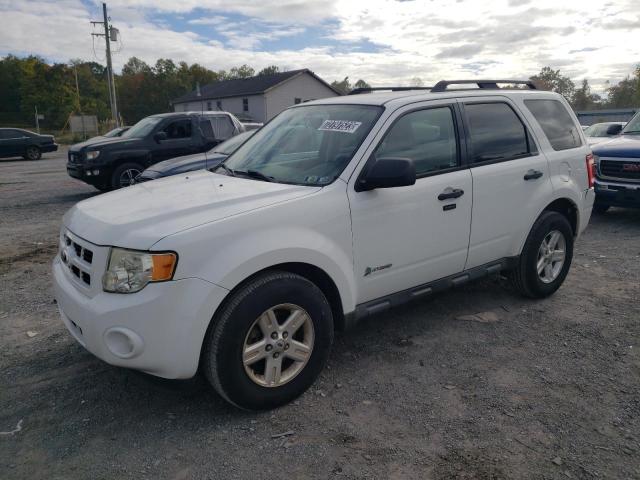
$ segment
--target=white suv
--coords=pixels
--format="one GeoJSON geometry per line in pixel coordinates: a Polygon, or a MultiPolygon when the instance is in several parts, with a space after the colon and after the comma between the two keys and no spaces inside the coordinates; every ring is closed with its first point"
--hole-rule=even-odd
{"type": "Polygon", "coordinates": [[[498,88],[499,81],[457,82],[441,82],[431,89],[366,93],[305,103],[289,108],[268,123],[213,172],[205,170],[145,183],[80,202],[65,215],[60,237],[60,250],[53,263],[55,291],[63,321],[73,336],[88,350],[110,364],[137,369],[166,378],[190,378],[200,369],[222,397],[244,409],[268,409],[290,401],[310,387],[327,361],[335,329],[344,329],[359,319],[385,309],[488,274],[505,271],[525,296],[545,297],[558,290],[569,270],[575,240],[588,223],[594,198],[592,157],[577,119],[561,95],[537,90],[530,82],[507,81],[521,88],[498,88]]]}

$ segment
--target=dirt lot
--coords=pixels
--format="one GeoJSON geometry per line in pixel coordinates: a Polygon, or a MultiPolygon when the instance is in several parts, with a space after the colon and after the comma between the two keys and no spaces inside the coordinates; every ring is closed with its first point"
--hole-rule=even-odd
{"type": "Polygon", "coordinates": [[[63,151],[36,162],[0,160],[0,458],[0,479],[136,478],[165,479],[292,478],[538,478],[640,478],[640,211],[616,209],[595,218],[577,245],[573,266],[565,285],[549,300],[531,301],[520,298],[495,279],[477,283],[367,320],[351,333],[338,335],[328,367],[313,389],[291,405],[272,412],[256,414],[240,412],[227,405],[202,383],[161,381],[102,363],[74,342],[59,320],[51,291],[50,262],[55,253],[57,234],[62,214],[75,203],[98,192],[66,176],[63,151]],[[481,318],[459,318],[485,312],[481,318]]]}

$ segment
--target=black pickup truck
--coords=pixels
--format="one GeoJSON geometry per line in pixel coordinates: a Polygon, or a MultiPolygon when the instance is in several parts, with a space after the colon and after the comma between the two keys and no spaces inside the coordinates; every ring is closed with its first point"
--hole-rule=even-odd
{"type": "Polygon", "coordinates": [[[119,188],[133,184],[136,177],[149,166],[170,158],[203,152],[209,150],[221,142],[243,131],[244,127],[233,115],[227,112],[204,111],[206,112],[180,112],[154,115],[144,118],[119,137],[76,144],[69,149],[68,156],[67,171],[70,176],[83,181],[103,191],[119,188]]]}

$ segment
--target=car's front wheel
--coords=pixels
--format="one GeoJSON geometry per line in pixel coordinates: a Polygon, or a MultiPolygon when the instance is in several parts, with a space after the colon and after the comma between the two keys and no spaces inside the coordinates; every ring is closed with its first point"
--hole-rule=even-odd
{"type": "Polygon", "coordinates": [[[566,278],[572,261],[574,236],[572,228],[566,217],[558,212],[546,211],[535,222],[527,238],[516,268],[511,274],[512,281],[517,290],[524,295],[533,298],[542,298],[551,295],[559,288],[566,278]]]}
{"type": "Polygon", "coordinates": [[[201,365],[206,377],[221,396],[238,407],[250,410],[270,409],[290,402],[311,386],[323,368],[327,360],[333,340],[333,320],[330,306],[322,291],[313,283],[304,277],[289,272],[273,271],[256,276],[233,293],[216,315],[204,341],[201,365]]]}
{"type": "Polygon", "coordinates": [[[144,169],[139,163],[124,163],[115,168],[112,175],[111,187],[115,189],[121,188],[133,185],[135,183],[135,179],[144,169]]]}
{"type": "Polygon", "coordinates": [[[34,161],[40,159],[41,157],[41,150],[36,146],[29,146],[25,151],[24,157],[25,159],[34,161]]]}

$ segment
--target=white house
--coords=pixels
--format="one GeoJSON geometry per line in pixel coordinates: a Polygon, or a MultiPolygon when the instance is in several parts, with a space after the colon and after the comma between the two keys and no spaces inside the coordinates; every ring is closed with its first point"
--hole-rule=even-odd
{"type": "Polygon", "coordinates": [[[243,79],[236,79],[217,82],[209,84],[176,99],[172,103],[175,111],[195,111],[220,110],[232,113],[243,121],[266,122],[291,105],[317,99],[336,96],[341,94],[308,69],[297,70],[257,76],[243,79]]]}

